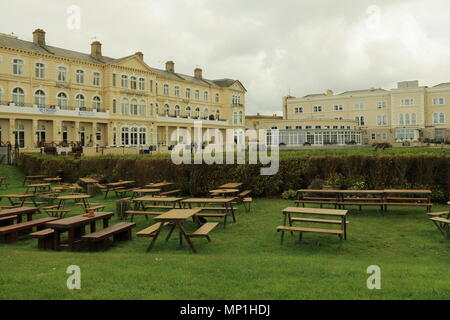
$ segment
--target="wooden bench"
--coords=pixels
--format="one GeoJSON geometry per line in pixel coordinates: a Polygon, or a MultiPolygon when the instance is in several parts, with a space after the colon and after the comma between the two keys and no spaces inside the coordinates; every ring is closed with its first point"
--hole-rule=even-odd
{"type": "Polygon", "coordinates": [[[305,233],[313,233],[326,234],[335,235],[339,236],[340,240],[340,245],[342,248],[342,245],[344,237],[344,231],[342,230],[321,229],[317,228],[294,227],[292,226],[280,226],[276,228],[278,232],[282,232],[281,240],[281,244],[283,244],[284,236],[284,232],[298,232],[299,234],[299,240],[302,240],[302,234],[305,233]]]}
{"type": "Polygon", "coordinates": [[[109,248],[109,238],[113,237],[114,241],[131,240],[132,236],[131,229],[137,225],[133,223],[122,222],[110,227],[105,228],[99,231],[82,236],[82,240],[88,241],[91,248],[98,250],[105,251],[109,248]]]}
{"type": "Polygon", "coordinates": [[[132,192],[133,192],[134,189],[118,188],[119,189],[115,189],[114,191],[116,195],[116,197],[121,198],[123,198],[127,196],[127,193],[132,192]]]}
{"type": "MultiPolygon", "coordinates": [[[[144,207],[146,208],[144,209],[171,209],[169,210],[173,209],[173,206],[166,206],[160,205],[162,206],[154,205],[149,205],[144,207]]],[[[163,213],[162,211],[161,214],[163,213]]]]}
{"type": "Polygon", "coordinates": [[[0,227],[0,242],[5,243],[13,243],[18,241],[18,237],[19,231],[30,230],[35,227],[39,230],[47,223],[58,219],[54,217],[47,217],[36,220],[29,221],[17,224],[9,225],[11,226],[0,227]]]}
{"type": "Polygon", "coordinates": [[[246,197],[252,193],[252,190],[245,190],[241,192],[238,195],[239,198],[243,198],[246,197]]]}
{"type": "Polygon", "coordinates": [[[248,212],[249,212],[251,208],[251,204],[253,201],[254,200],[250,197],[245,197],[247,198],[243,198],[242,202],[243,202],[244,207],[247,213],[248,212]]]}
{"type": "Polygon", "coordinates": [[[159,195],[161,196],[176,195],[181,193],[181,190],[179,189],[174,189],[176,190],[172,190],[160,193],[159,195]]]}
{"type": "MultiPolygon", "coordinates": [[[[436,216],[438,217],[433,217],[429,219],[433,222],[444,237],[446,239],[450,239],[450,219],[442,217],[436,216]]],[[[447,215],[448,217],[448,212],[447,215]]]]}
{"type": "MultiPolygon", "coordinates": [[[[344,201],[340,202],[337,202],[337,206],[340,208],[345,208],[345,206],[359,206],[359,211],[362,211],[362,206],[380,206],[381,211],[383,211],[385,207],[385,203],[380,201],[380,202],[374,201],[376,202],[364,201],[344,201]]],[[[369,200],[371,199],[366,199],[369,200]]]]}
{"type": "Polygon", "coordinates": [[[304,208],[305,206],[305,204],[319,204],[321,209],[322,207],[323,209],[323,205],[334,205],[336,209],[337,205],[337,202],[334,198],[334,201],[326,200],[295,200],[294,203],[296,203],[297,207],[298,207],[301,203],[304,208]]]}
{"type": "Polygon", "coordinates": [[[10,225],[14,223],[14,219],[15,220],[17,219],[17,215],[11,215],[13,216],[4,217],[0,218],[0,226],[5,226],[10,225]]]}
{"type": "Polygon", "coordinates": [[[39,249],[48,250],[53,250],[55,249],[54,244],[55,234],[54,229],[48,228],[29,234],[28,237],[30,238],[34,238],[38,239],[38,247],[39,249]]]}
{"type": "Polygon", "coordinates": [[[384,207],[385,205],[385,209],[387,212],[387,207],[390,206],[413,206],[426,207],[427,211],[427,212],[431,212],[432,208],[432,203],[425,203],[407,202],[402,203],[398,202],[385,202],[384,207]]]}
{"type": "Polygon", "coordinates": [[[209,241],[207,242],[211,242],[211,240],[209,236],[209,233],[220,223],[214,222],[216,223],[209,222],[204,224],[203,225],[191,234],[189,234],[189,237],[192,238],[205,238],[209,241]]]}
{"type": "MultiPolygon", "coordinates": [[[[161,222],[159,222],[154,224],[149,227],[138,232],[135,234],[139,237],[148,237],[153,238],[156,234],[157,230],[160,228],[161,224],[161,222]]],[[[163,227],[167,226],[165,225],[167,224],[163,223],[163,227]]]]}

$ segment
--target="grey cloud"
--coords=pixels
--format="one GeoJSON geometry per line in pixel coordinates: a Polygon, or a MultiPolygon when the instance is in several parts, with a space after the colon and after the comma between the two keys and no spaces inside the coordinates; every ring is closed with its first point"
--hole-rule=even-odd
{"type": "Polygon", "coordinates": [[[213,78],[230,77],[240,79],[248,89],[247,112],[273,113],[281,110],[281,97],[289,92],[297,96],[324,91],[331,87],[335,92],[372,87],[392,88],[399,80],[420,79],[426,86],[448,81],[450,41],[447,34],[450,3],[446,0],[341,0],[298,1],[294,0],[149,0],[117,1],[60,0],[34,1],[17,0],[0,3],[0,12],[8,12],[0,22],[0,32],[14,32],[22,38],[31,40],[31,32],[38,27],[45,28],[50,44],[85,52],[89,52],[89,43],[95,37],[103,43],[104,54],[115,57],[125,56],[139,50],[144,52],[146,62],[155,67],[162,67],[167,59],[175,59],[177,71],[191,74],[196,66],[202,66],[206,77],[213,78]],[[66,28],[66,8],[72,4],[80,6],[82,15],[81,30],[71,31],[66,28]],[[380,12],[379,25],[373,26],[366,10],[372,5],[376,5],[380,12]]]}

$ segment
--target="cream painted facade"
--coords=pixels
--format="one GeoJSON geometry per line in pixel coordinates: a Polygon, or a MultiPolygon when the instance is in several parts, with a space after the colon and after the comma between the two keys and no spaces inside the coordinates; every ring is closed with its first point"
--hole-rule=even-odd
{"type": "Polygon", "coordinates": [[[102,44],[97,41],[92,42],[90,54],[82,53],[46,45],[44,30],[38,29],[33,32],[33,42],[25,41],[12,36],[0,34],[0,140],[2,144],[15,143],[22,148],[32,148],[45,144],[63,145],[72,144],[111,147],[116,146],[147,147],[153,145],[163,149],[176,143],[176,134],[171,134],[178,129],[193,130],[195,121],[201,121],[204,129],[243,129],[245,125],[245,96],[246,90],[240,81],[231,79],[209,80],[204,78],[201,69],[196,69],[192,76],[176,73],[174,63],[170,60],[162,70],[150,67],[145,63],[142,52],[118,59],[102,56],[102,44]]]}
{"type": "Polygon", "coordinates": [[[287,121],[303,121],[314,120],[322,123],[321,128],[331,119],[337,120],[354,121],[362,133],[362,144],[369,144],[380,142],[388,142],[392,143],[406,141],[417,141],[426,142],[427,140],[450,141],[450,83],[443,83],[433,87],[419,86],[418,81],[398,82],[398,87],[390,90],[376,89],[358,90],[335,94],[330,90],[322,94],[312,94],[299,98],[290,96],[283,98],[283,118],[287,121]]]}

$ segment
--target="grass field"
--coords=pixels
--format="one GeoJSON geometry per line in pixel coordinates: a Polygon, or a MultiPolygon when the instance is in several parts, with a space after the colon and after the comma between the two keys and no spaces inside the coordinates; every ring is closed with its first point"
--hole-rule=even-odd
{"type": "MultiPolygon", "coordinates": [[[[340,250],[338,237],[309,234],[305,236],[309,244],[297,244],[288,235],[282,247],[279,242],[279,234],[274,230],[282,221],[281,210],[293,202],[275,199],[256,199],[249,214],[239,207],[238,223],[229,225],[226,229],[216,228],[211,235],[213,242],[209,243],[202,239],[193,240],[200,254],[194,255],[186,248],[178,250],[175,238],[167,243],[160,237],[152,253],[145,253],[149,239],[134,238],[130,241],[113,245],[109,251],[100,253],[83,252],[54,252],[37,250],[37,240],[22,240],[15,244],[0,244],[0,299],[446,299],[450,298],[450,241],[445,241],[431,222],[427,220],[424,209],[409,208],[393,209],[383,216],[375,209],[366,209],[361,213],[351,210],[348,240],[340,250]],[[81,269],[81,290],[68,290],[66,286],[67,277],[66,270],[69,265],[78,265],[81,269]],[[366,285],[367,267],[376,264],[381,268],[381,290],[369,290],[366,285]]],[[[0,194],[22,192],[22,174],[13,168],[0,166],[0,176],[6,176],[12,184],[8,190],[1,190],[0,194]]],[[[138,216],[136,231],[142,229],[151,223],[138,216]]],[[[106,202],[108,210],[114,211],[114,197],[106,202]]],[[[74,215],[81,213],[79,207],[71,206],[74,215]]],[[[444,210],[445,206],[434,206],[433,211],[444,210]]],[[[95,202],[103,202],[102,197],[97,197],[95,202]]],[[[4,198],[1,203],[7,204],[4,198]]]]}

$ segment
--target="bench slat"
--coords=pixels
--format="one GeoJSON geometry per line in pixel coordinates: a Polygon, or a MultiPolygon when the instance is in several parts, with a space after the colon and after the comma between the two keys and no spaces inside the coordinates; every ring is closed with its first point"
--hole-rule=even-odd
{"type": "MultiPolygon", "coordinates": [[[[321,219],[303,218],[291,218],[291,221],[294,222],[309,222],[314,223],[333,224],[338,224],[336,225],[342,224],[342,222],[338,220],[321,219]]],[[[350,222],[346,221],[347,224],[350,222]]]]}
{"type": "Polygon", "coordinates": [[[29,234],[29,238],[43,238],[54,233],[54,229],[48,228],[43,230],[42,230],[29,234]]]}
{"type": "Polygon", "coordinates": [[[0,227],[0,234],[6,234],[10,232],[18,231],[28,229],[46,224],[47,223],[59,219],[55,217],[45,217],[47,218],[43,218],[12,225],[3,227],[0,227]]]}
{"type": "Polygon", "coordinates": [[[209,222],[204,224],[198,229],[191,234],[194,236],[206,236],[220,223],[213,223],[209,222]]]}
{"type": "Polygon", "coordinates": [[[136,226],[136,224],[135,223],[123,222],[124,223],[119,223],[113,226],[105,228],[101,230],[82,236],[82,239],[91,240],[101,240],[114,235],[116,234],[132,228],[136,226]]]}
{"type": "Polygon", "coordinates": [[[282,231],[297,232],[316,233],[321,233],[339,235],[343,235],[345,231],[341,230],[337,230],[323,229],[314,228],[294,227],[284,226],[280,226],[276,228],[278,232],[282,231]]]}
{"type": "Polygon", "coordinates": [[[156,223],[151,226],[136,233],[137,236],[140,237],[150,237],[160,228],[161,224],[162,223],[156,223]]]}

